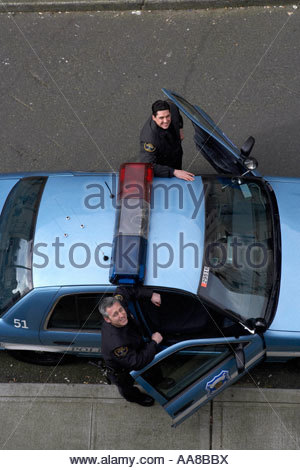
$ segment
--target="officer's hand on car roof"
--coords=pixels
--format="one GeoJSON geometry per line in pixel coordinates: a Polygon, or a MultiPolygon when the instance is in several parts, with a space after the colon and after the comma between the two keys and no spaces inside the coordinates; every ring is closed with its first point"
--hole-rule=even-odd
{"type": "Polygon", "coordinates": [[[154,292],[151,297],[151,301],[155,306],[160,307],[161,303],[161,297],[159,293],[156,293],[154,292]]]}
{"type": "Polygon", "coordinates": [[[188,181],[193,181],[195,176],[194,174],[184,170],[181,170],[175,169],[173,175],[174,176],[180,179],[182,179],[188,181]]]}
{"type": "Polygon", "coordinates": [[[162,335],[158,332],[156,332],[152,334],[151,339],[157,343],[157,344],[161,343],[163,339],[162,335]]]}

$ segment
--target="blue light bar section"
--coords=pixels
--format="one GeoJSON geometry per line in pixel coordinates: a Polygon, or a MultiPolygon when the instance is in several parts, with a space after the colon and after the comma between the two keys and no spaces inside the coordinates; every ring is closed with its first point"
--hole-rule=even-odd
{"type": "Polygon", "coordinates": [[[134,284],[143,282],[145,274],[145,268],[147,248],[147,240],[143,237],[131,235],[121,235],[114,237],[112,257],[113,261],[111,270],[110,271],[110,282],[114,284],[134,284]]]}

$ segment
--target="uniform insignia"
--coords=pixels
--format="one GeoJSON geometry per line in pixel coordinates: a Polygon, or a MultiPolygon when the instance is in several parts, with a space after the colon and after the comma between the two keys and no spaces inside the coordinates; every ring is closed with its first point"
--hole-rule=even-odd
{"type": "Polygon", "coordinates": [[[151,153],[155,151],[156,149],[156,148],[153,144],[149,143],[144,143],[144,150],[151,153]]]}
{"type": "Polygon", "coordinates": [[[117,348],[114,350],[114,354],[117,358],[121,358],[126,357],[126,356],[128,352],[128,347],[124,346],[120,346],[122,347],[117,348]]]}
{"type": "Polygon", "coordinates": [[[119,294],[118,294],[114,296],[114,298],[120,301],[123,301],[123,296],[119,294]]]}

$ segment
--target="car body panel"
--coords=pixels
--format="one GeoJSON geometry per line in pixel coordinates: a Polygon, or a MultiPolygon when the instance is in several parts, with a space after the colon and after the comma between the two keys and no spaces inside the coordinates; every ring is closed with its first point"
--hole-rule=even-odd
{"type": "Polygon", "coordinates": [[[64,352],[68,354],[75,354],[79,356],[101,356],[101,329],[91,330],[63,328],[48,328],[48,321],[53,309],[59,300],[66,296],[77,294],[85,294],[102,293],[114,295],[113,294],[116,288],[115,286],[76,286],[75,289],[72,285],[67,287],[62,287],[53,298],[51,307],[43,318],[40,327],[39,336],[41,344],[45,346],[47,351],[55,351],[64,352]]]}
{"type": "Polygon", "coordinates": [[[194,182],[188,182],[166,178],[155,178],[153,183],[151,207],[150,225],[146,263],[147,268],[144,285],[157,286],[176,288],[197,294],[202,267],[202,255],[204,243],[204,189],[201,177],[195,177],[194,182]],[[174,223],[174,212],[176,212],[176,223],[174,223]]]}
{"type": "Polygon", "coordinates": [[[0,318],[0,344],[1,348],[10,349],[35,349],[36,346],[40,345],[39,332],[41,322],[48,311],[55,297],[59,291],[59,287],[50,288],[34,289],[28,293],[22,298],[7,312],[0,318]]]}
{"type": "Polygon", "coordinates": [[[299,308],[295,300],[299,295],[300,276],[299,271],[300,259],[299,248],[300,218],[300,180],[293,178],[267,178],[275,192],[279,211],[282,243],[282,264],[280,292],[276,314],[269,330],[300,332],[300,315],[296,314],[295,309],[299,308]]]}
{"type": "MultiPolygon", "coordinates": [[[[96,283],[100,285],[109,285],[109,272],[115,221],[116,200],[111,198],[105,183],[116,193],[116,175],[112,175],[80,175],[73,177],[48,178],[41,202],[36,226],[35,241],[35,252],[33,256],[33,287],[53,286],[57,285],[61,286],[68,285],[72,278],[72,285],[92,285],[96,283]]],[[[151,286],[157,285],[185,290],[196,294],[202,266],[202,251],[204,235],[204,199],[202,177],[196,177],[195,181],[187,183],[179,180],[174,183],[171,179],[155,178],[153,183],[151,204],[150,229],[148,238],[147,267],[144,284],[151,286]],[[176,224],[170,232],[169,228],[173,223],[173,211],[176,211],[176,224]]]]}
{"type": "Polygon", "coordinates": [[[266,352],[267,359],[273,359],[282,362],[298,357],[300,357],[300,332],[290,331],[281,331],[269,329],[264,333],[264,337],[266,345],[267,353],[266,352]]]}
{"type": "Polygon", "coordinates": [[[106,183],[112,188],[112,175],[108,175],[83,176],[68,176],[57,178],[49,176],[41,201],[37,220],[34,244],[36,249],[33,258],[33,287],[68,285],[71,280],[72,285],[93,284],[110,284],[108,279],[115,219],[115,209],[106,183]]]}

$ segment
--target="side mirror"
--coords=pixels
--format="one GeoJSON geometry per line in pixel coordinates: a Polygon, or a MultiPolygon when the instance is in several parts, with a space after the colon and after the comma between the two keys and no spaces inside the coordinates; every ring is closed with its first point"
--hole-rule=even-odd
{"type": "Polygon", "coordinates": [[[264,318],[251,318],[246,321],[248,328],[252,329],[254,333],[259,334],[263,333],[267,328],[267,324],[264,318]]]}
{"type": "Polygon", "coordinates": [[[243,157],[248,157],[250,154],[255,143],[255,141],[254,137],[250,136],[249,137],[246,141],[245,141],[240,150],[243,157]]]}
{"type": "Polygon", "coordinates": [[[252,158],[246,158],[243,162],[243,163],[247,170],[239,177],[232,177],[231,181],[235,184],[241,185],[243,181],[242,182],[241,176],[242,177],[247,175],[249,173],[257,168],[258,164],[257,160],[255,158],[251,157],[252,158]]]}
{"type": "Polygon", "coordinates": [[[257,318],[255,321],[254,328],[255,326],[255,332],[259,334],[265,331],[267,327],[267,326],[266,322],[264,318],[257,318]]]}
{"type": "Polygon", "coordinates": [[[258,163],[256,159],[252,157],[250,158],[246,158],[243,163],[244,163],[244,165],[247,169],[248,171],[252,171],[256,169],[258,165],[258,163]]]}

